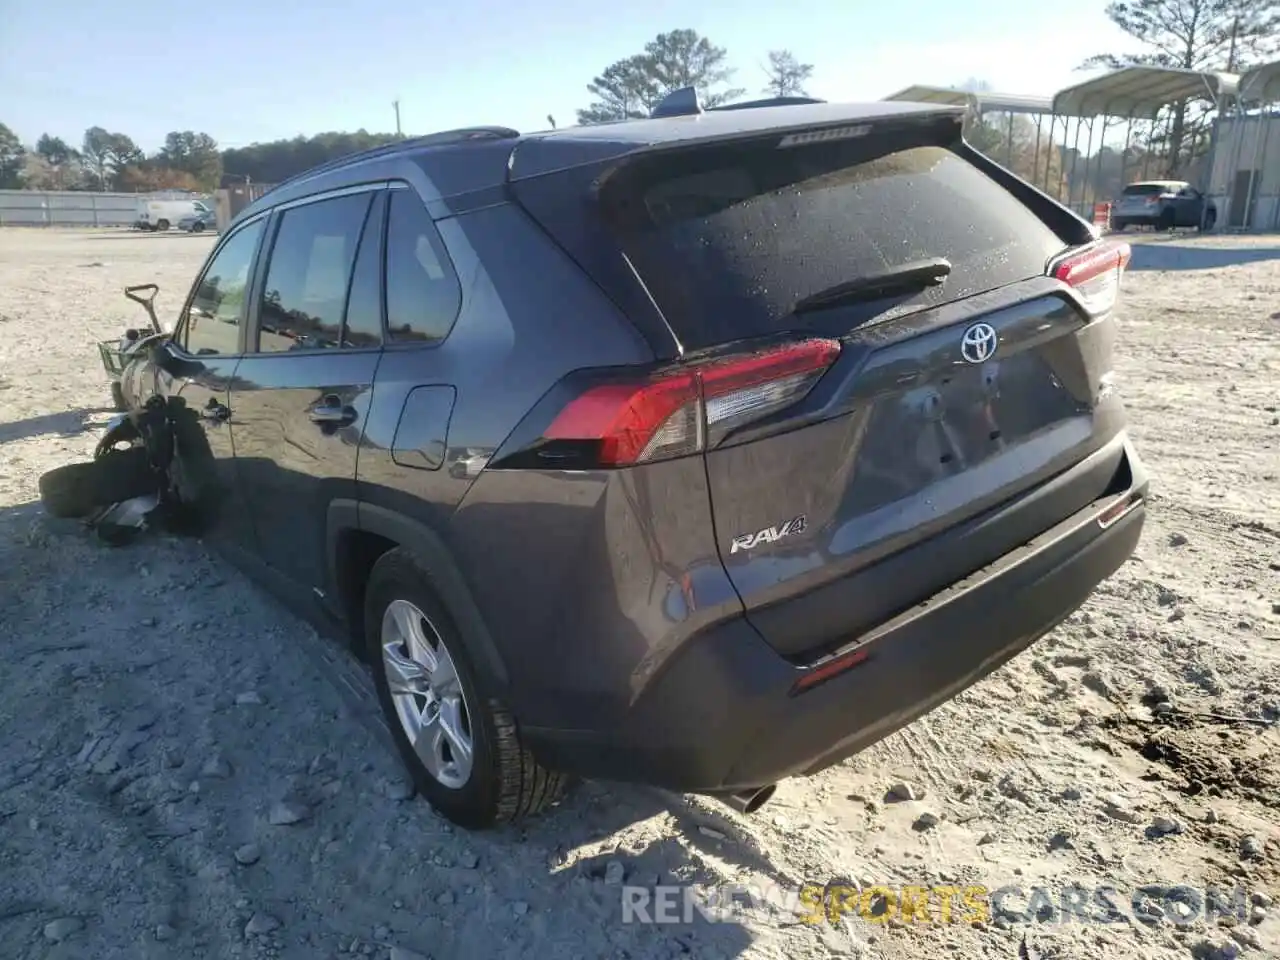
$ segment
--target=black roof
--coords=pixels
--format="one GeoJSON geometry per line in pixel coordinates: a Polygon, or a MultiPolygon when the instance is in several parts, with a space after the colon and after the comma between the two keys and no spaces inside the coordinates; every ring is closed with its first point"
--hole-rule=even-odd
{"type": "Polygon", "coordinates": [[[650,148],[754,136],[912,116],[963,115],[963,107],[896,101],[840,104],[799,99],[742,104],[681,115],[618,121],[522,134],[511,128],[499,126],[468,127],[411,138],[337,158],[308,170],[276,186],[244,210],[237,221],[267,207],[327,189],[383,178],[425,179],[438,199],[487,188],[512,180],[521,179],[650,148]]]}

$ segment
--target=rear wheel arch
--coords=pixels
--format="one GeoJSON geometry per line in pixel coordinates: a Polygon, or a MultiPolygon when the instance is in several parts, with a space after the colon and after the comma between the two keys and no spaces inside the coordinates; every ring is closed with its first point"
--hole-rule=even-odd
{"type": "Polygon", "coordinates": [[[327,549],[330,579],[355,641],[363,652],[363,606],[368,578],[378,558],[397,546],[411,552],[428,580],[431,589],[457,627],[475,665],[496,695],[504,696],[508,687],[508,672],[479,609],[441,536],[425,524],[393,510],[352,499],[331,502],[328,513],[327,549]]]}

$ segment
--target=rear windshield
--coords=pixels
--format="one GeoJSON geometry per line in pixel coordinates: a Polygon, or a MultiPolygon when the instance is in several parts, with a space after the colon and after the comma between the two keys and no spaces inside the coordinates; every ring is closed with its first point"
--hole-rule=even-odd
{"type": "Polygon", "coordinates": [[[943,146],[888,143],[874,135],[782,149],[776,140],[753,146],[721,146],[661,155],[639,163],[602,190],[601,199],[619,241],[685,347],[692,349],[785,330],[833,324],[846,327],[875,318],[936,305],[1038,275],[1065,244],[1034,212],[958,154],[943,146]],[[851,280],[938,256],[949,260],[953,269],[945,284],[882,303],[828,309],[798,317],[791,311],[798,300],[851,280]]]}
{"type": "Polygon", "coordinates": [[[1162,184],[1134,184],[1124,188],[1123,194],[1127,196],[1135,196],[1158,195],[1165,193],[1170,188],[1162,184]]]}

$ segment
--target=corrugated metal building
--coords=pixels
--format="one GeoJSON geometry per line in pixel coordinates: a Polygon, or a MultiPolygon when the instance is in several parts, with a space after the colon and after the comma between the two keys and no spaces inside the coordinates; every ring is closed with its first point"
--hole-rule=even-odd
{"type": "Polygon", "coordinates": [[[1212,196],[1219,211],[1219,226],[1226,228],[1267,230],[1280,228],[1280,112],[1227,117],[1219,120],[1213,167],[1207,192],[1212,196]]]}
{"type": "Polygon", "coordinates": [[[1280,230],[1280,61],[1273,61],[1247,70],[1241,75],[1234,109],[1222,113],[1216,122],[1214,160],[1206,192],[1214,198],[1219,213],[1218,222],[1223,229],[1280,230]]]}

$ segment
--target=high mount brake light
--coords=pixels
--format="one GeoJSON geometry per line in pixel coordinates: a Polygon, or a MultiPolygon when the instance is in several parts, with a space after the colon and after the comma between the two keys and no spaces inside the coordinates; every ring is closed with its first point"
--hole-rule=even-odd
{"type": "Polygon", "coordinates": [[[810,339],[749,354],[691,364],[635,382],[602,384],[588,389],[565,406],[542,435],[544,441],[595,444],[594,466],[614,467],[649,462],[700,452],[724,437],[730,430],[774,413],[803,399],[838,356],[841,348],[836,340],[810,339]]]}
{"type": "Polygon", "coordinates": [[[1129,244],[1121,241],[1102,241],[1065,257],[1054,266],[1052,274],[1055,278],[1075,288],[1081,297],[1090,313],[1097,314],[1105,313],[1115,305],[1124,271],[1130,262],[1131,250],[1129,244]]]}

